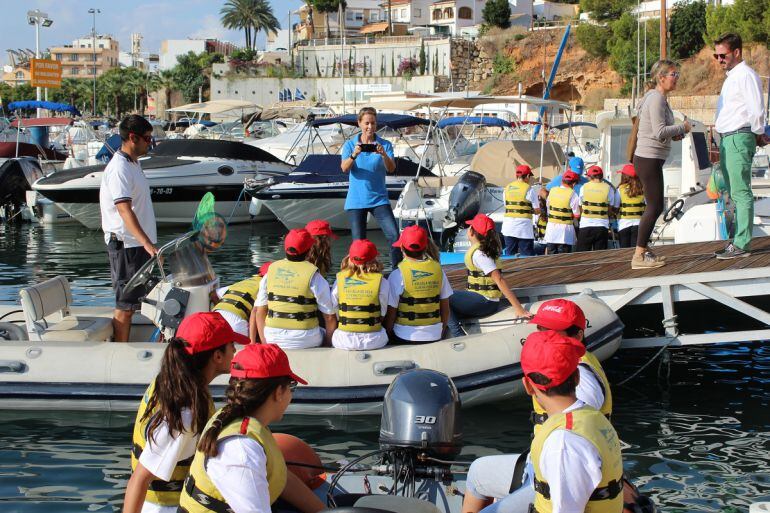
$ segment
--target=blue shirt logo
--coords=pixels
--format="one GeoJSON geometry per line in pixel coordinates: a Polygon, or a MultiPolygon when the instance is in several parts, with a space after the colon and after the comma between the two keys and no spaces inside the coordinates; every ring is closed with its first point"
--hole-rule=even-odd
{"type": "Polygon", "coordinates": [[[428,277],[433,276],[433,273],[426,272],[417,270],[411,270],[412,280],[417,280],[428,277]]]}

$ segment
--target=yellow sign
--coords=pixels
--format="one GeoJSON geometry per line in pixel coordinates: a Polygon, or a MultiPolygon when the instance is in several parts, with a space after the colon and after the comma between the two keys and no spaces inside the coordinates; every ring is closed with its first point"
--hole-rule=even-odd
{"type": "Polygon", "coordinates": [[[46,59],[31,59],[31,87],[57,88],[61,87],[62,70],[60,61],[46,59]]]}

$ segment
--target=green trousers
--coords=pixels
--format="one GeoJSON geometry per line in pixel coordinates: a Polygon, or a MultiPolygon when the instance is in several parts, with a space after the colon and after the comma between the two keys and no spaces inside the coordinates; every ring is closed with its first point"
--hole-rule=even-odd
{"type": "Polygon", "coordinates": [[[739,133],[722,138],[720,145],[720,164],[730,197],[735,206],[735,231],[733,243],[738,248],[749,251],[752,237],[754,210],[754,200],[751,188],[751,172],[752,162],[756,149],[756,139],[754,133],[739,133]]]}

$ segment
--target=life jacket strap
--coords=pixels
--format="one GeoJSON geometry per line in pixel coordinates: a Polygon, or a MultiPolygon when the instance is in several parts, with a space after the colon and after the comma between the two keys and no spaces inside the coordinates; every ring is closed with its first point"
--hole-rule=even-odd
{"type": "Polygon", "coordinates": [[[428,312],[419,312],[403,311],[399,310],[397,316],[400,320],[402,318],[412,321],[420,319],[440,318],[440,311],[436,310],[428,312]]]}
{"type": "Polygon", "coordinates": [[[316,317],[316,312],[297,312],[291,313],[283,312],[279,312],[272,310],[268,310],[268,317],[274,318],[285,319],[290,319],[300,321],[311,319],[316,317]]]}
{"type": "Polygon", "coordinates": [[[440,301],[440,295],[435,295],[437,296],[423,298],[411,297],[407,297],[401,296],[398,302],[411,306],[423,304],[429,304],[440,301]]]}
{"type": "Polygon", "coordinates": [[[243,312],[248,316],[251,314],[251,310],[245,305],[241,302],[228,298],[223,298],[219,301],[222,303],[228,304],[235,307],[243,312]]]}
{"type": "Polygon", "coordinates": [[[268,293],[268,300],[271,301],[283,302],[292,304],[307,305],[316,305],[317,303],[315,297],[294,296],[290,296],[280,295],[272,293],[268,293]]]}
{"type": "Polygon", "coordinates": [[[466,288],[469,290],[478,290],[493,291],[498,289],[497,285],[495,284],[484,284],[472,283],[468,283],[466,288]]]}
{"type": "Polygon", "coordinates": [[[530,418],[531,422],[535,425],[541,425],[545,423],[548,418],[548,414],[544,412],[545,413],[538,413],[532,410],[530,418]]]}
{"type": "Polygon", "coordinates": [[[246,292],[236,291],[228,289],[228,291],[224,294],[229,295],[234,295],[243,299],[248,302],[253,304],[255,301],[253,297],[250,293],[246,292]]]}
{"type": "Polygon", "coordinates": [[[372,304],[366,305],[351,305],[344,303],[339,303],[339,310],[345,312],[370,312],[372,313],[379,312],[381,309],[379,305],[372,304]]]}
{"type": "Polygon", "coordinates": [[[583,205],[590,206],[603,207],[605,208],[609,206],[608,203],[604,202],[592,202],[583,200],[583,205]]]}
{"type": "Polygon", "coordinates": [[[382,322],[380,316],[375,317],[359,318],[351,318],[343,316],[340,316],[339,320],[340,324],[345,325],[365,325],[374,326],[382,322]]]}
{"type": "Polygon", "coordinates": [[[478,278],[483,278],[487,275],[482,271],[473,271],[469,270],[467,274],[471,277],[478,278]]]}
{"type": "MultiPolygon", "coordinates": [[[[612,480],[604,487],[597,488],[594,490],[589,498],[590,501],[596,501],[612,499],[619,495],[623,489],[622,480],[612,480]]],[[[538,480],[535,476],[534,481],[534,488],[536,492],[542,495],[545,499],[550,500],[550,487],[548,483],[538,480]]]]}
{"type": "Polygon", "coordinates": [[[184,490],[192,499],[205,508],[213,511],[217,513],[234,513],[234,512],[227,503],[211,496],[202,491],[195,485],[195,481],[192,475],[188,475],[184,485],[184,490]]]}

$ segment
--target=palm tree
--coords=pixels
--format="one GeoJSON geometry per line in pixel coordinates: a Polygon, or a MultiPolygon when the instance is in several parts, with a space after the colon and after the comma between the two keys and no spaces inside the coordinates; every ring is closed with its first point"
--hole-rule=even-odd
{"type": "Polygon", "coordinates": [[[152,74],[149,83],[149,89],[153,91],[158,91],[164,89],[165,109],[171,108],[171,98],[173,89],[176,88],[176,82],[174,74],[172,70],[163,70],[158,73],[152,74]]]}
{"type": "Polygon", "coordinates": [[[224,7],[220,10],[221,20],[224,27],[229,29],[244,30],[247,50],[252,50],[256,48],[256,41],[257,35],[260,30],[267,32],[275,32],[281,27],[274,14],[271,5],[265,0],[227,0],[224,7]]]}
{"type": "Polygon", "coordinates": [[[253,30],[252,37],[252,48],[256,48],[256,41],[257,35],[260,30],[266,33],[271,32],[275,33],[281,28],[280,24],[275,16],[271,6],[266,0],[252,0],[253,5],[251,22],[253,30]]]}

